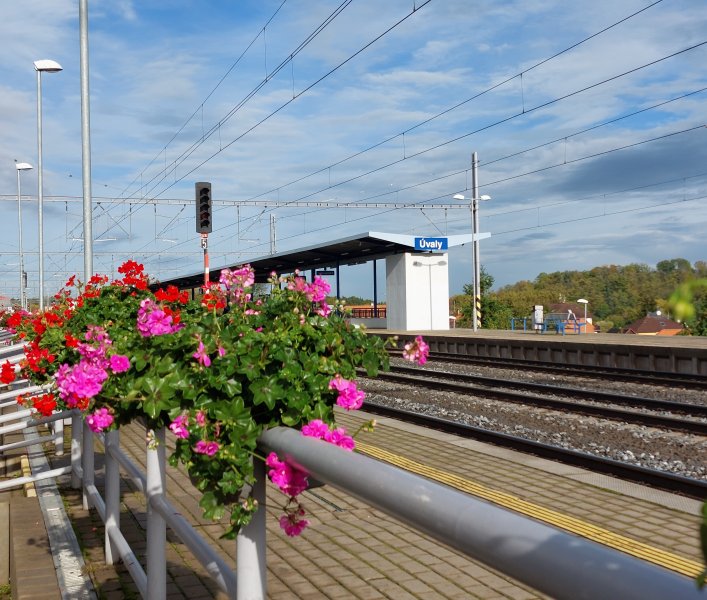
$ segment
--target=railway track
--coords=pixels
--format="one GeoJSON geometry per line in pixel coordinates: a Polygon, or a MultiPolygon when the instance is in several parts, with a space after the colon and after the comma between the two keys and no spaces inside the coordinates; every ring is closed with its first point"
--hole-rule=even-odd
{"type": "MultiPolygon", "coordinates": [[[[622,453],[608,452],[608,446],[619,449],[621,434],[612,434],[605,439],[600,423],[605,419],[620,423],[618,431],[629,431],[624,425],[650,427],[653,432],[664,431],[662,439],[678,439],[685,433],[696,441],[696,452],[700,452],[699,436],[707,437],[707,408],[690,382],[695,378],[651,377],[630,373],[622,381],[652,385],[674,385],[679,380],[681,385],[694,390],[685,395],[693,398],[692,403],[661,399],[636,397],[632,395],[522,380],[514,380],[463,373],[453,373],[426,368],[393,365],[390,373],[380,373],[376,379],[401,384],[401,398],[410,398],[390,404],[384,397],[395,397],[398,392],[382,389],[382,402],[376,402],[374,397],[366,400],[366,410],[374,413],[572,465],[637,483],[702,500],[707,499],[707,480],[692,477],[693,470],[669,467],[664,470],[661,461],[648,460],[645,466],[625,460],[622,453]],[[514,423],[526,423],[525,418],[511,420],[511,427],[493,425],[494,431],[486,427],[484,407],[477,402],[490,400],[510,403],[552,410],[555,414],[588,415],[603,420],[596,422],[598,447],[606,447],[608,458],[595,451],[592,444],[567,442],[573,438],[573,428],[564,428],[556,430],[564,433],[562,447],[555,441],[528,439],[528,431],[521,437],[516,435],[514,423]],[[469,397],[469,406],[474,406],[472,424],[463,416],[459,395],[469,397]],[[420,403],[438,406],[440,392],[451,392],[450,401],[439,410],[426,410],[420,403]],[[421,400],[420,389],[430,390],[430,401],[421,400]],[[411,408],[406,410],[406,402],[410,402],[411,408]],[[416,390],[412,396],[407,390],[416,390]]],[[[435,356],[441,364],[450,362],[516,369],[516,362],[466,360],[439,354],[435,356]]],[[[613,371],[593,370],[595,376],[616,381],[613,371]]],[[[670,451],[661,445],[659,449],[660,456],[670,457],[670,451]]],[[[652,434],[641,433],[641,439],[659,439],[652,434]]],[[[501,413],[496,411],[490,420],[495,423],[501,413]]],[[[559,368],[558,373],[574,374],[559,368]]]]}
{"type": "Polygon", "coordinates": [[[577,451],[563,448],[460,423],[453,421],[429,416],[414,412],[402,410],[366,401],[365,410],[370,413],[395,419],[467,438],[476,440],[570,465],[619,478],[628,481],[701,500],[707,499],[707,482],[630,464],[577,451]]]}
{"type": "MultiPolygon", "coordinates": [[[[675,387],[685,387],[695,389],[707,389],[707,377],[700,375],[677,374],[664,372],[649,372],[632,369],[600,367],[595,366],[537,361],[497,357],[486,357],[459,355],[435,352],[431,352],[428,359],[442,362],[500,368],[527,369],[570,376],[576,376],[605,379],[609,378],[616,381],[675,387]]],[[[401,356],[402,352],[398,350],[388,350],[391,356],[401,356]]]]}
{"type": "Polygon", "coordinates": [[[413,367],[391,366],[391,372],[379,373],[377,379],[418,387],[486,398],[572,413],[625,422],[635,425],[661,428],[670,431],[678,431],[707,436],[707,406],[623,395],[584,389],[563,387],[524,381],[513,381],[473,375],[426,370],[413,367]],[[676,413],[682,417],[667,416],[656,411],[676,413]],[[631,406],[637,410],[627,410],[616,406],[631,406]]]}

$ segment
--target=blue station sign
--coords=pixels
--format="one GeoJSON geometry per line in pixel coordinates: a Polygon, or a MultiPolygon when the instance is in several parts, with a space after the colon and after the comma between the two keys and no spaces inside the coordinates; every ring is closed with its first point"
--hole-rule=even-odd
{"type": "Polygon", "coordinates": [[[414,241],[416,250],[429,251],[440,251],[448,249],[448,239],[445,237],[432,238],[426,237],[416,237],[414,241]]]}

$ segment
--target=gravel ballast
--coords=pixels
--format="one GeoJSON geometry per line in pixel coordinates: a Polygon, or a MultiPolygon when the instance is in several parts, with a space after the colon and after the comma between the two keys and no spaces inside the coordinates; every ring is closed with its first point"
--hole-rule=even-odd
{"type": "MultiPolygon", "coordinates": [[[[486,429],[649,468],[707,481],[707,438],[693,434],[670,432],[664,430],[559,411],[488,399],[468,394],[429,390],[425,388],[373,379],[361,379],[361,387],[367,394],[367,401],[382,405],[454,421],[486,429]]],[[[453,364],[430,360],[424,370],[464,373],[515,380],[524,380],[621,393],[627,396],[639,396],[705,405],[707,399],[704,391],[544,374],[527,369],[505,369],[453,364]]],[[[405,361],[392,359],[390,364],[411,364],[405,361]]]]}

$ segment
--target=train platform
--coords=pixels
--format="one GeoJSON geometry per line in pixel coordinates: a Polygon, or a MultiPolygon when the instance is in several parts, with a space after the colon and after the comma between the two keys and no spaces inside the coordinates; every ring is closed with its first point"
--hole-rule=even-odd
{"type": "Polygon", "coordinates": [[[475,331],[469,328],[452,328],[448,330],[396,330],[375,328],[371,327],[367,329],[371,334],[394,335],[402,337],[412,337],[420,335],[426,338],[462,338],[504,340],[511,342],[518,340],[534,340],[551,341],[561,343],[578,343],[592,345],[606,345],[681,348],[691,348],[707,350],[707,337],[701,336],[677,335],[673,336],[624,334],[614,333],[601,333],[559,334],[554,331],[536,332],[529,329],[525,331],[519,330],[479,329],[475,331]]]}
{"type": "MultiPolygon", "coordinates": [[[[387,419],[379,419],[373,432],[362,432],[357,436],[358,452],[417,473],[530,517],[607,545],[693,578],[701,568],[698,534],[700,502],[556,463],[387,419]]],[[[267,557],[268,597],[275,599],[355,598],[427,599],[529,599],[545,597],[521,583],[468,558],[328,485],[305,492],[302,497],[312,525],[298,538],[287,538],[276,523],[284,497],[270,484],[267,493],[268,533],[267,557]]],[[[91,577],[96,597],[111,600],[140,597],[125,568],[104,565],[103,526],[95,511],[83,510],[80,495],[65,478],[58,481],[68,521],[76,532],[85,564],[83,571],[91,577]]],[[[224,597],[182,543],[168,533],[168,598],[195,600],[224,597]]],[[[202,533],[230,564],[235,565],[235,542],[219,539],[223,526],[202,520],[197,494],[182,471],[169,468],[168,496],[173,504],[202,533]]],[[[135,491],[127,478],[122,478],[121,524],[139,559],[144,562],[146,509],[143,496],[135,491]]],[[[121,429],[121,446],[144,469],[144,430],[134,425],[121,429]]],[[[347,413],[337,412],[338,422],[352,432],[372,416],[361,411],[347,413]]],[[[36,550],[45,557],[54,551],[29,527],[23,551],[36,550]]],[[[56,586],[45,594],[35,586],[34,598],[56,598],[56,586]]],[[[96,457],[96,481],[102,486],[102,465],[98,451],[96,457]]],[[[48,457],[53,467],[67,463],[68,457],[48,457]]],[[[45,562],[47,586],[52,585],[51,567],[45,562]]]]}
{"type": "Polygon", "coordinates": [[[421,334],[430,346],[431,351],[443,354],[457,354],[472,357],[510,359],[529,361],[551,362],[569,365],[644,370],[655,372],[707,377],[707,336],[664,336],[596,333],[565,335],[544,332],[497,330],[474,330],[458,328],[443,331],[437,330],[399,331],[383,329],[368,329],[370,334],[387,338],[396,336],[402,339],[411,339],[421,334]]]}

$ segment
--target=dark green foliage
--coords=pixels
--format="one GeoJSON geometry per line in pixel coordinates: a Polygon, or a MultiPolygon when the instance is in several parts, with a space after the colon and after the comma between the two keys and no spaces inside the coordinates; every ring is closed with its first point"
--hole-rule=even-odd
{"type": "MultiPolygon", "coordinates": [[[[660,310],[675,318],[682,318],[692,335],[707,335],[707,286],[698,285],[698,279],[707,277],[707,261],[696,261],[693,266],[685,259],[677,258],[658,262],[655,269],[645,264],[631,264],[624,266],[608,265],[594,268],[588,271],[567,271],[539,274],[534,281],[523,281],[492,291],[493,277],[482,268],[481,280],[482,302],[482,326],[486,328],[510,329],[510,317],[521,318],[531,316],[533,305],[542,304],[547,311],[551,305],[566,302],[574,302],[581,297],[589,300],[588,310],[595,323],[603,322],[617,328],[623,327],[653,311],[660,310]],[[694,309],[682,317],[668,300],[681,284],[689,288],[689,301],[694,309]]],[[[457,326],[471,326],[471,285],[464,285],[465,294],[453,298],[453,307],[463,315],[457,326]]]]}

